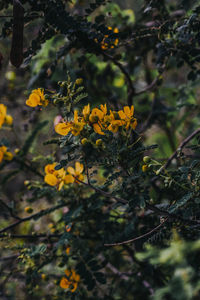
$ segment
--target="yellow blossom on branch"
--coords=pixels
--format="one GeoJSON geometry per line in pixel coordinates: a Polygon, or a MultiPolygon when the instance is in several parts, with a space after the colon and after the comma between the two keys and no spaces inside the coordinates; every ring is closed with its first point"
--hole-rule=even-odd
{"type": "MultiPolygon", "coordinates": [[[[106,104],[102,105],[98,108],[96,107],[91,110],[89,104],[83,108],[81,115],[79,115],[77,110],[74,111],[74,119],[70,121],[62,122],[58,123],[55,127],[55,131],[59,134],[64,136],[71,132],[75,136],[80,135],[86,125],[92,127],[94,131],[100,135],[105,135],[105,131],[110,131],[116,134],[119,130],[119,127],[125,126],[126,130],[130,129],[135,129],[137,125],[137,119],[133,116],[134,112],[134,107],[125,106],[122,110],[118,111],[112,111],[108,112],[106,104]]],[[[85,141],[85,138],[81,140],[81,141],[85,141]]]]}
{"type": "Polygon", "coordinates": [[[67,168],[67,171],[62,168],[58,170],[55,170],[55,165],[56,167],[57,163],[49,164],[45,166],[45,172],[46,174],[44,178],[44,181],[48,184],[52,186],[56,186],[59,191],[60,191],[64,184],[67,184],[77,182],[77,184],[79,179],[81,182],[84,178],[83,174],[82,173],[84,168],[83,165],[78,162],[75,163],[75,168],[71,167],[71,166],[67,168]],[[78,180],[76,180],[77,177],[78,180]]]}
{"type": "Polygon", "coordinates": [[[9,161],[13,159],[13,155],[12,153],[7,151],[7,147],[5,146],[0,146],[0,164],[3,160],[7,160],[9,161]]]}
{"type": "Polygon", "coordinates": [[[118,113],[121,119],[121,120],[125,121],[126,125],[126,129],[129,129],[130,126],[132,129],[135,129],[137,125],[137,121],[136,118],[133,117],[134,111],[134,107],[132,104],[131,109],[129,106],[125,106],[123,110],[123,112],[121,109],[118,113]]]}
{"type": "Polygon", "coordinates": [[[64,169],[62,167],[60,170],[56,170],[54,169],[57,164],[58,163],[52,163],[54,164],[49,164],[45,166],[45,172],[46,174],[44,180],[46,183],[52,186],[56,186],[58,190],[62,190],[61,189],[66,182],[65,181],[66,173],[64,169]]]}
{"type": "Polygon", "coordinates": [[[75,292],[78,286],[78,284],[80,281],[80,275],[76,273],[74,269],[68,270],[69,269],[65,270],[65,274],[66,276],[61,279],[60,283],[60,287],[64,289],[69,289],[72,293],[75,292]]]}
{"type": "Polygon", "coordinates": [[[71,176],[74,180],[74,181],[78,183],[78,181],[78,180],[82,181],[83,181],[84,177],[82,173],[84,168],[83,166],[84,165],[78,162],[75,163],[75,168],[71,167],[68,167],[67,170],[70,175],[68,176],[71,176]],[[75,179],[79,179],[77,180],[75,179]]]}
{"type": "Polygon", "coordinates": [[[31,106],[29,107],[44,106],[46,107],[48,105],[49,101],[46,99],[45,98],[44,94],[44,90],[39,88],[34,90],[33,90],[29,97],[26,101],[26,105],[31,106]]]}
{"type": "Polygon", "coordinates": [[[12,116],[8,115],[7,114],[7,108],[4,104],[0,104],[0,129],[4,123],[8,125],[12,125],[13,121],[13,120],[12,116]]]}
{"type": "Polygon", "coordinates": [[[71,130],[71,133],[75,136],[79,135],[81,131],[82,131],[85,124],[85,122],[84,122],[82,117],[81,119],[78,115],[78,113],[75,109],[74,114],[74,121],[69,122],[65,122],[59,123],[55,126],[55,131],[59,134],[64,136],[68,134],[71,130]]]}
{"type": "MultiPolygon", "coordinates": [[[[119,41],[119,40],[117,37],[113,42],[109,42],[109,44],[106,40],[108,37],[109,39],[109,34],[105,34],[107,35],[104,35],[104,37],[100,44],[101,45],[101,49],[104,50],[106,50],[110,48],[113,48],[118,45],[119,41]]],[[[110,25],[108,28],[110,34],[116,33],[120,33],[119,32],[118,28],[111,29],[113,28],[110,25]]],[[[98,43],[98,41],[99,40],[95,39],[95,42],[98,43]]]]}

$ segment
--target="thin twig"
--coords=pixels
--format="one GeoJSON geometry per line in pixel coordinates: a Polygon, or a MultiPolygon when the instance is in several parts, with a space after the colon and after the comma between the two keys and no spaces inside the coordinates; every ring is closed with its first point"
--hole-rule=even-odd
{"type": "Polygon", "coordinates": [[[163,167],[163,168],[167,169],[165,168],[168,168],[174,158],[176,158],[176,156],[177,156],[180,151],[181,153],[181,151],[187,143],[197,135],[200,133],[200,128],[199,128],[196,130],[190,135],[185,139],[182,142],[177,149],[170,157],[163,167]]]}
{"type": "Polygon", "coordinates": [[[36,213],[24,218],[19,219],[18,221],[0,230],[0,233],[6,232],[6,231],[11,229],[17,226],[22,223],[26,222],[32,219],[36,219],[41,217],[51,212],[52,211],[56,210],[64,206],[66,206],[66,203],[61,203],[63,204],[60,204],[51,208],[50,208],[43,210],[39,211],[41,212],[36,213]]]}
{"type": "Polygon", "coordinates": [[[14,214],[12,208],[10,208],[1,198],[0,200],[0,204],[2,204],[9,212],[11,217],[15,218],[16,219],[20,220],[21,218],[14,214]]]}
{"type": "Polygon", "coordinates": [[[45,238],[49,239],[54,238],[58,238],[62,236],[61,234],[35,234],[29,235],[13,234],[0,234],[0,238],[5,238],[22,239],[34,239],[45,238]]]}
{"type": "Polygon", "coordinates": [[[159,78],[158,77],[156,78],[148,85],[146,87],[140,91],[134,93],[136,94],[133,95],[137,96],[142,94],[150,90],[155,87],[155,86],[157,83],[159,78]]]}
{"type": "Polygon", "coordinates": [[[133,85],[133,83],[129,74],[124,67],[120,62],[110,55],[104,52],[102,52],[103,56],[112,61],[121,71],[124,75],[127,81],[128,85],[128,101],[127,101],[129,106],[133,105],[132,104],[132,99],[135,94],[135,89],[133,85]]]}
{"type": "Polygon", "coordinates": [[[117,246],[130,243],[135,241],[138,240],[139,240],[150,235],[154,232],[158,230],[168,219],[167,217],[164,221],[150,231],[144,234],[139,236],[132,239],[121,242],[106,244],[103,245],[106,246],[117,246]]]}
{"type": "MultiPolygon", "coordinates": [[[[178,220],[184,223],[185,224],[195,225],[196,224],[200,225],[200,221],[198,220],[191,220],[185,219],[177,215],[173,214],[171,214],[167,211],[162,210],[157,207],[150,204],[146,202],[146,208],[152,211],[156,214],[160,216],[164,216],[171,219],[178,220]]],[[[113,195],[98,188],[97,188],[90,183],[90,184],[79,180],[78,178],[74,176],[76,180],[84,185],[88,186],[97,192],[108,198],[114,199],[115,200],[119,203],[124,204],[128,204],[129,201],[123,198],[114,196],[113,195]]]]}

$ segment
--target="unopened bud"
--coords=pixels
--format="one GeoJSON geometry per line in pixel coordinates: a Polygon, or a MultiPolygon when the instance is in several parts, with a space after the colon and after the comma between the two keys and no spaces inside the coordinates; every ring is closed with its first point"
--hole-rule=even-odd
{"type": "Polygon", "coordinates": [[[25,207],[24,210],[25,212],[29,213],[29,214],[33,212],[33,208],[29,207],[25,207]]]}
{"type": "Polygon", "coordinates": [[[97,141],[96,139],[96,144],[98,147],[102,146],[103,142],[102,139],[98,139],[97,141]]]}
{"type": "Polygon", "coordinates": [[[19,150],[21,149],[17,148],[15,149],[14,150],[15,154],[17,154],[21,151],[19,150]]]}
{"type": "Polygon", "coordinates": [[[90,141],[86,138],[84,138],[81,140],[81,144],[84,145],[88,144],[89,142],[90,141]]]}
{"type": "Polygon", "coordinates": [[[76,78],[75,84],[77,85],[81,85],[83,83],[83,79],[82,78],[78,78],[77,80],[76,78]]]}
{"type": "Polygon", "coordinates": [[[143,162],[147,164],[148,163],[152,160],[151,159],[149,156],[144,156],[143,158],[143,162]]]}
{"type": "Polygon", "coordinates": [[[142,171],[145,172],[148,170],[148,165],[143,165],[142,167],[142,171]]]}

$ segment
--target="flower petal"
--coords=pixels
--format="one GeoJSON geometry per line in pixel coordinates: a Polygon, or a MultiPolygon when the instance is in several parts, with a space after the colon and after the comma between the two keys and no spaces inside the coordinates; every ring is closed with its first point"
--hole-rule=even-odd
{"type": "Polygon", "coordinates": [[[76,174],[74,168],[70,167],[67,168],[68,173],[70,173],[70,174],[75,176],[76,174]]]}
{"type": "Polygon", "coordinates": [[[70,286],[71,282],[70,282],[64,277],[63,277],[60,282],[60,287],[66,289],[68,289],[70,286]]]}
{"type": "Polygon", "coordinates": [[[53,186],[57,185],[59,182],[59,180],[52,174],[47,174],[44,179],[45,182],[50,185],[53,186]]]}
{"type": "Polygon", "coordinates": [[[76,175],[80,175],[83,171],[84,167],[83,164],[78,163],[80,162],[76,162],[75,165],[75,171],[76,175]]]}
{"type": "Polygon", "coordinates": [[[59,134],[64,136],[68,134],[70,131],[72,127],[73,126],[69,123],[60,123],[55,126],[55,131],[59,134]]]}
{"type": "Polygon", "coordinates": [[[69,174],[68,176],[67,174],[64,178],[65,185],[66,184],[73,183],[75,179],[74,178],[73,176],[69,174]]]}
{"type": "Polygon", "coordinates": [[[129,106],[125,106],[124,108],[124,112],[128,118],[129,117],[131,116],[131,111],[129,106]]]}
{"type": "Polygon", "coordinates": [[[35,107],[39,105],[40,103],[40,98],[38,94],[34,93],[32,93],[26,101],[26,105],[27,105],[31,107],[35,107]]]}
{"type": "Polygon", "coordinates": [[[102,131],[100,126],[98,125],[100,124],[94,123],[93,126],[95,132],[101,135],[105,135],[106,134],[102,131]]]}

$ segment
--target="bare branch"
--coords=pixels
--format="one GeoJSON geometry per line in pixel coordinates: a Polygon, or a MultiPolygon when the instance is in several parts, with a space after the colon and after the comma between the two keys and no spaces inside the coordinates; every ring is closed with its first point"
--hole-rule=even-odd
{"type": "Polygon", "coordinates": [[[194,138],[194,137],[200,133],[200,128],[199,128],[196,130],[190,135],[185,139],[182,142],[177,149],[170,157],[163,167],[163,168],[167,169],[165,168],[168,168],[174,158],[176,158],[179,152],[181,152],[181,151],[190,140],[194,138]]]}
{"type": "Polygon", "coordinates": [[[117,246],[125,244],[131,243],[137,240],[139,240],[146,237],[150,235],[154,232],[158,230],[158,229],[164,225],[164,224],[168,219],[167,217],[164,221],[150,231],[144,234],[139,236],[132,239],[121,242],[106,244],[103,245],[106,246],[117,246]]]}

